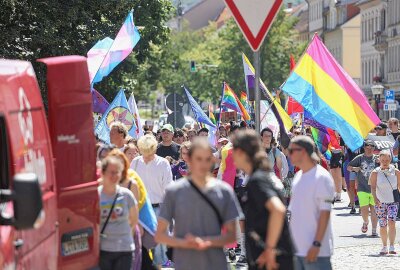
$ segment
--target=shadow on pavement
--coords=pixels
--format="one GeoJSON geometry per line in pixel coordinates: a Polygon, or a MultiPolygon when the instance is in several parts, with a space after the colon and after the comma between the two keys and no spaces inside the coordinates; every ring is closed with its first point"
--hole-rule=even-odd
{"type": "Polygon", "coordinates": [[[363,234],[359,235],[343,235],[338,237],[343,238],[351,238],[360,239],[371,238],[375,238],[377,237],[373,237],[369,235],[363,234]]]}
{"type": "Polygon", "coordinates": [[[350,211],[351,208],[347,207],[347,206],[343,207],[335,207],[332,209],[337,210],[344,210],[348,209],[350,211]]]}
{"type": "Polygon", "coordinates": [[[344,213],[338,213],[340,214],[336,214],[336,216],[341,216],[345,217],[350,216],[360,216],[360,214],[358,213],[354,214],[344,213]]]}

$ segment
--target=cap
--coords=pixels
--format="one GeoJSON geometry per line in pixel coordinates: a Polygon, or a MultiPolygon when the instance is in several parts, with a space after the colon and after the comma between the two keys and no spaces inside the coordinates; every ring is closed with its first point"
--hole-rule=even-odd
{"type": "Polygon", "coordinates": [[[386,123],[381,123],[377,125],[375,129],[387,129],[388,127],[386,123]]]}
{"type": "Polygon", "coordinates": [[[294,137],[291,141],[291,143],[295,144],[305,149],[308,154],[313,160],[318,162],[320,159],[317,153],[316,145],[315,144],[313,140],[308,136],[302,135],[301,135],[294,137]]]}
{"type": "Polygon", "coordinates": [[[226,142],[230,141],[226,138],[223,137],[219,139],[218,142],[219,143],[226,142]]]}
{"type": "Polygon", "coordinates": [[[172,125],[170,124],[166,124],[162,126],[161,131],[163,130],[167,130],[173,133],[174,133],[174,129],[172,125]]]}
{"type": "Polygon", "coordinates": [[[368,139],[367,139],[365,140],[364,141],[364,146],[368,145],[373,146],[375,146],[374,142],[372,140],[368,139]]]}

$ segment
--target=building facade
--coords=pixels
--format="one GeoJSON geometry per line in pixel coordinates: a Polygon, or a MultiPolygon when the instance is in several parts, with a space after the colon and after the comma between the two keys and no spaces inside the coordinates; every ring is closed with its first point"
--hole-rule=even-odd
{"type": "Polygon", "coordinates": [[[387,26],[385,27],[387,39],[388,47],[387,52],[388,58],[387,65],[387,86],[389,89],[393,89],[400,93],[400,0],[387,0],[386,6],[387,10],[385,13],[387,26]]]}
{"type": "MultiPolygon", "coordinates": [[[[381,85],[386,90],[394,90],[396,94],[397,100],[399,100],[400,92],[400,0],[361,0],[356,4],[360,7],[361,19],[361,65],[362,69],[361,78],[361,86],[367,95],[372,97],[371,87],[375,85],[381,85]]],[[[393,116],[400,117],[400,113],[399,108],[395,113],[391,113],[383,111],[384,95],[375,95],[371,105],[379,111],[379,116],[384,119],[393,116]]]]}
{"type": "Polygon", "coordinates": [[[355,81],[356,83],[360,82],[361,73],[360,58],[360,24],[361,22],[359,12],[359,8],[354,5],[356,1],[347,1],[339,2],[334,0],[330,0],[327,7],[325,9],[323,16],[324,25],[323,26],[323,38],[326,46],[338,62],[355,81]]]}

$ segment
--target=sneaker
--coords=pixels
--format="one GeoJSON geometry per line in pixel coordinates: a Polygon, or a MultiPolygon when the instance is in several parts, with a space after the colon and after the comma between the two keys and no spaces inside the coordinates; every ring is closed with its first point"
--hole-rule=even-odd
{"type": "Polygon", "coordinates": [[[356,210],[354,206],[353,206],[350,212],[351,216],[352,215],[356,214],[356,210]]]}
{"type": "Polygon", "coordinates": [[[228,257],[231,262],[237,261],[236,260],[236,254],[234,249],[229,249],[228,253],[228,257]]]}
{"type": "Polygon", "coordinates": [[[163,264],[162,265],[163,268],[167,268],[174,267],[174,263],[170,260],[168,260],[163,264]]]}
{"type": "Polygon", "coordinates": [[[363,225],[361,229],[362,233],[366,233],[368,230],[368,223],[363,223],[363,225]]]}
{"type": "Polygon", "coordinates": [[[371,236],[374,237],[378,237],[378,233],[376,232],[376,228],[375,230],[372,230],[371,236]]]}
{"type": "Polygon", "coordinates": [[[381,250],[379,254],[382,255],[387,255],[388,253],[387,247],[385,245],[381,250]]]}
{"type": "Polygon", "coordinates": [[[247,258],[245,256],[241,255],[236,263],[238,265],[247,265],[247,258]]]}
{"type": "Polygon", "coordinates": [[[359,201],[357,199],[355,202],[355,206],[358,206],[359,208],[359,201]]]}
{"type": "Polygon", "coordinates": [[[395,247],[394,246],[390,246],[389,250],[389,254],[397,254],[396,250],[395,252],[395,247]]]}

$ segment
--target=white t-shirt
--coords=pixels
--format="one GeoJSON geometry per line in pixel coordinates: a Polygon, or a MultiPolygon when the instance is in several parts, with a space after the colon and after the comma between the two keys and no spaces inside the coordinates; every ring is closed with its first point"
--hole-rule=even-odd
{"type": "Polygon", "coordinates": [[[281,175],[283,179],[284,178],[287,177],[289,170],[289,168],[286,156],[285,155],[283,152],[280,152],[282,163],[281,175]]]}
{"type": "Polygon", "coordinates": [[[156,155],[153,160],[146,164],[144,161],[142,156],[137,157],[133,160],[131,164],[131,168],[140,176],[147,190],[150,200],[152,204],[161,204],[165,193],[166,186],[173,181],[172,173],[170,164],[166,159],[156,155]]]}
{"type": "MultiPolygon", "coordinates": [[[[305,173],[299,171],[295,176],[293,180],[292,193],[289,209],[291,211],[290,228],[291,234],[297,251],[295,255],[302,257],[306,256],[315,239],[320,213],[323,210],[331,211],[332,206],[332,202],[334,198],[334,181],[329,172],[319,165],[317,165],[312,169],[305,173]]],[[[333,252],[333,235],[330,220],[323,239],[318,257],[330,257],[333,252]]]]}

